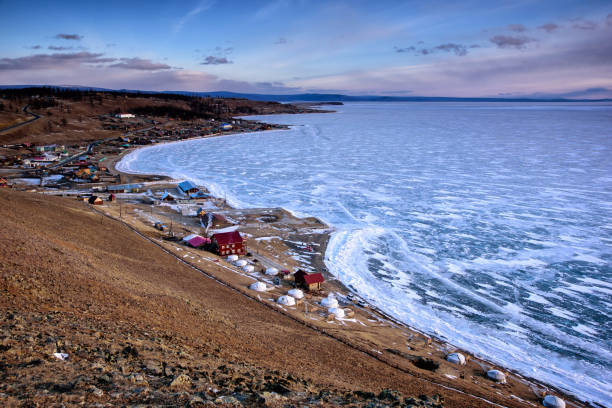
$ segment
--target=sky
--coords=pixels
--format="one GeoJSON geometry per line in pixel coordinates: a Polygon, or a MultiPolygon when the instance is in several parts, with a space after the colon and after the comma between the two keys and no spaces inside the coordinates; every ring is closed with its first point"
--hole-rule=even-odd
{"type": "Polygon", "coordinates": [[[357,95],[491,97],[556,96],[582,98],[612,97],[612,0],[499,0],[429,1],[345,0],[276,0],[92,1],[28,1],[0,0],[0,85],[30,84],[68,85],[164,91],[229,91],[247,93],[290,94],[309,92],[357,95]]]}

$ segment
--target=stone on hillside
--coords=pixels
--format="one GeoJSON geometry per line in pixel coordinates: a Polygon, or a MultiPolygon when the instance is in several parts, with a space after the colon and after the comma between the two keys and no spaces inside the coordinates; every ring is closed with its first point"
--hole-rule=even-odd
{"type": "Polygon", "coordinates": [[[287,398],[275,392],[269,392],[267,391],[262,393],[259,396],[260,399],[260,403],[266,406],[273,406],[287,398]]]}
{"type": "Polygon", "coordinates": [[[192,382],[191,378],[185,374],[181,374],[178,376],[171,382],[170,387],[174,389],[183,388],[190,386],[192,382]]]}
{"type": "Polygon", "coordinates": [[[239,400],[234,397],[230,396],[220,396],[222,397],[218,397],[215,401],[216,404],[224,404],[240,406],[242,405],[239,400]]]}
{"type": "Polygon", "coordinates": [[[139,373],[133,373],[129,375],[128,374],[127,380],[131,383],[135,384],[139,384],[143,385],[148,384],[143,375],[139,373]]]}
{"type": "Polygon", "coordinates": [[[145,363],[145,367],[147,371],[148,372],[153,375],[157,376],[161,376],[163,373],[162,366],[158,361],[150,360],[145,363]]]}
{"type": "Polygon", "coordinates": [[[189,406],[192,407],[201,406],[205,404],[205,401],[200,397],[196,395],[191,398],[189,402],[189,406]]]}

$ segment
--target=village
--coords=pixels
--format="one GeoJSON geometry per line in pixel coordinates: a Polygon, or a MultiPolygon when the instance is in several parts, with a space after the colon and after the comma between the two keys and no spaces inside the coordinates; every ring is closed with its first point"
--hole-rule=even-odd
{"type": "MultiPolygon", "coordinates": [[[[0,178],[0,186],[34,190],[49,194],[79,199],[105,213],[123,220],[136,216],[153,230],[161,242],[185,245],[174,250],[197,250],[208,259],[255,281],[248,285],[250,290],[272,296],[279,306],[302,307],[328,321],[353,317],[355,313],[351,306],[367,307],[366,302],[353,296],[341,298],[341,303],[323,288],[325,277],[312,266],[314,255],[323,255],[312,248],[319,243],[294,241],[291,249],[280,238],[290,230],[294,233],[318,235],[327,228],[317,219],[300,220],[280,209],[255,211],[231,209],[223,200],[211,196],[208,192],[189,181],[174,181],[154,176],[144,178],[152,181],[128,182],[136,177],[118,173],[113,164],[134,147],[198,137],[218,136],[224,133],[267,130],[278,126],[238,119],[225,122],[211,120],[193,125],[170,120],[163,122],[129,113],[117,113],[99,118],[106,130],[120,130],[125,134],[80,146],[19,144],[2,146],[20,153],[3,162],[3,172],[11,176],[0,178]],[[290,252],[289,262],[282,262],[277,254],[279,245],[286,247],[285,252],[290,252]],[[284,226],[270,232],[276,236],[257,236],[276,224],[284,226]]],[[[319,259],[318,266],[324,269],[323,261],[319,259]]]]}

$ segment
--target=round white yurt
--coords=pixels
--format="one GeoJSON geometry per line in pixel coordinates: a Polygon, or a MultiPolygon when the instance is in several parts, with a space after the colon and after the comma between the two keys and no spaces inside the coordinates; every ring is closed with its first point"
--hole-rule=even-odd
{"type": "Polygon", "coordinates": [[[454,364],[462,365],[466,365],[466,360],[464,355],[460,353],[452,353],[448,355],[447,354],[446,360],[454,364]]]}
{"type": "Polygon", "coordinates": [[[263,292],[267,290],[267,286],[264,282],[260,282],[258,281],[253,283],[248,287],[252,290],[259,292],[263,292]]]}
{"type": "Polygon", "coordinates": [[[292,289],[288,291],[288,294],[296,299],[302,299],[304,296],[304,294],[302,290],[298,289],[292,289]]]}
{"type": "Polygon", "coordinates": [[[295,304],[295,299],[291,296],[285,295],[278,297],[277,302],[280,304],[288,306],[294,306],[295,304]]]}
{"type": "Polygon", "coordinates": [[[227,257],[227,261],[230,262],[234,262],[238,260],[238,255],[232,254],[234,255],[230,255],[227,257]]]}
{"type": "Polygon", "coordinates": [[[276,268],[271,267],[271,268],[266,269],[265,274],[267,275],[274,276],[278,274],[279,272],[280,271],[276,268]]]}
{"type": "Polygon", "coordinates": [[[506,377],[504,373],[498,370],[492,369],[487,372],[487,377],[492,380],[493,380],[502,384],[506,384],[506,377]]]}
{"type": "Polygon", "coordinates": [[[338,306],[338,302],[336,298],[330,295],[326,298],[323,298],[321,301],[321,305],[328,308],[337,308],[338,306]]]}
{"type": "Polygon", "coordinates": [[[238,260],[234,262],[234,265],[238,267],[245,267],[243,266],[247,265],[247,261],[245,260],[238,260]]]}
{"type": "Polygon", "coordinates": [[[329,308],[328,311],[329,314],[333,314],[335,318],[343,318],[345,317],[345,313],[343,309],[341,308],[335,307],[331,307],[333,308],[329,308]]]}
{"type": "Polygon", "coordinates": [[[543,400],[543,403],[544,407],[551,408],[565,408],[566,406],[565,401],[562,399],[556,396],[552,395],[546,395],[543,400]]]}
{"type": "Polygon", "coordinates": [[[252,265],[246,265],[242,267],[243,271],[249,273],[254,271],[254,266],[252,265]]]}

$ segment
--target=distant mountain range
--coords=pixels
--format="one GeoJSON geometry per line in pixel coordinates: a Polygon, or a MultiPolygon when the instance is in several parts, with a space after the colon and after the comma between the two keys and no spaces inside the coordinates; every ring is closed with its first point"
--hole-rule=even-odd
{"type": "Polygon", "coordinates": [[[33,87],[52,87],[66,89],[75,89],[106,92],[120,92],[154,94],[173,94],[200,97],[243,98],[258,101],[299,102],[612,102],[612,98],[594,99],[584,99],[549,97],[439,97],[413,96],[383,96],[367,95],[355,96],[339,94],[309,93],[281,95],[269,94],[239,93],[222,91],[208,92],[168,91],[149,91],[122,89],[113,89],[72,85],[0,85],[0,89],[19,89],[33,87]]]}

